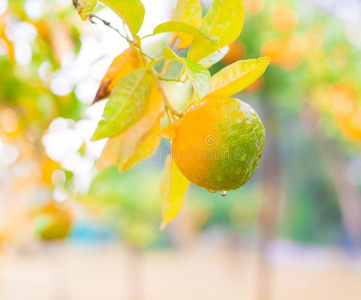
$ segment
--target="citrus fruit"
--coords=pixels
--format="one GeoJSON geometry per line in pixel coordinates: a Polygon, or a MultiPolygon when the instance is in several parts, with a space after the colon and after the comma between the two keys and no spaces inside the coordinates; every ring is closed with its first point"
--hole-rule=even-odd
{"type": "Polygon", "coordinates": [[[54,240],[58,240],[66,238],[69,233],[71,229],[72,223],[72,216],[68,208],[61,205],[53,201],[47,204],[40,208],[40,210],[37,214],[35,222],[35,232],[37,236],[46,241],[54,240]]]}
{"type": "Polygon", "coordinates": [[[278,39],[272,39],[268,41],[263,45],[262,50],[262,54],[265,56],[271,56],[271,64],[280,66],[285,69],[293,69],[297,67],[306,54],[306,46],[302,38],[294,35],[286,38],[278,39]]]}
{"type": "Polygon", "coordinates": [[[282,32],[288,32],[293,30],[297,25],[298,21],[298,17],[296,13],[292,10],[289,8],[285,7],[280,9],[276,11],[273,17],[273,23],[276,29],[282,32]]]}
{"type": "Polygon", "coordinates": [[[248,13],[255,14],[259,12],[262,8],[264,4],[264,0],[246,0],[244,1],[245,9],[248,13]]]}
{"type": "Polygon", "coordinates": [[[222,62],[226,63],[227,64],[231,64],[239,60],[243,59],[245,51],[243,44],[238,40],[236,40],[229,44],[229,49],[226,55],[223,57],[222,62]]]}
{"type": "Polygon", "coordinates": [[[226,191],[236,189],[249,181],[258,165],[265,142],[265,129],[259,117],[253,108],[240,100],[229,97],[218,96],[208,98],[196,105],[189,108],[178,122],[175,131],[175,136],[172,142],[172,154],[175,161],[180,170],[191,182],[212,192],[223,191],[223,195],[226,191]]]}

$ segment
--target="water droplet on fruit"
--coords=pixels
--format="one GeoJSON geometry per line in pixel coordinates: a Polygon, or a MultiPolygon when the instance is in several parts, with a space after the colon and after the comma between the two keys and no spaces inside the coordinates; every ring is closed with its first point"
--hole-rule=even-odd
{"type": "Polygon", "coordinates": [[[227,195],[227,191],[224,190],[220,192],[220,194],[223,198],[224,197],[227,195]]]}
{"type": "Polygon", "coordinates": [[[207,190],[211,193],[216,193],[218,191],[210,189],[209,189],[207,190]]]}

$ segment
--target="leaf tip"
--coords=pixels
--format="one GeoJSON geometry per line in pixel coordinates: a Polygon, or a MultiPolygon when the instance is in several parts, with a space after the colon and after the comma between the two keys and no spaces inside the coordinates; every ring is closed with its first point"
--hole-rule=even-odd
{"type": "Polygon", "coordinates": [[[264,56],[266,57],[262,57],[265,61],[267,65],[271,62],[271,57],[269,56],[264,56]]]}
{"type": "Polygon", "coordinates": [[[98,134],[96,130],[90,139],[91,142],[97,141],[98,140],[102,138],[98,136],[100,135],[98,134]]]}
{"type": "Polygon", "coordinates": [[[98,95],[96,95],[90,105],[91,106],[92,106],[96,103],[101,100],[99,96],[98,98],[98,95]]]}

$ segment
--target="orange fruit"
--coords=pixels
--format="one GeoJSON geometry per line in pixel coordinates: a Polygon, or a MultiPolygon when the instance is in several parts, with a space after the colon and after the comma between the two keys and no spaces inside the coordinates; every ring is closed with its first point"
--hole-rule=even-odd
{"type": "Polygon", "coordinates": [[[292,10],[289,8],[284,7],[278,10],[274,13],[273,18],[273,23],[276,29],[283,32],[288,32],[293,30],[297,25],[298,21],[298,17],[296,13],[292,10]]]}
{"type": "Polygon", "coordinates": [[[243,59],[245,51],[243,44],[238,40],[234,40],[229,46],[229,50],[225,56],[223,57],[222,62],[226,63],[227,64],[231,64],[239,60],[243,59]]]}
{"type": "Polygon", "coordinates": [[[285,69],[292,69],[296,68],[305,56],[306,48],[306,44],[303,39],[297,36],[292,36],[292,37],[281,39],[272,39],[266,42],[263,46],[262,51],[262,55],[271,57],[271,64],[279,66],[285,69]]]}
{"type": "Polygon", "coordinates": [[[172,142],[172,154],[175,161],[180,170],[191,182],[212,192],[233,190],[238,188],[250,180],[259,161],[265,142],[265,129],[258,115],[251,106],[235,98],[220,96],[208,98],[196,105],[189,108],[178,122],[175,131],[175,136],[172,142]]]}
{"type": "Polygon", "coordinates": [[[63,206],[62,204],[52,201],[41,207],[36,216],[35,225],[35,234],[42,239],[47,241],[54,240],[58,240],[66,238],[70,232],[72,224],[72,217],[71,213],[68,208],[63,206]]]}
{"type": "Polygon", "coordinates": [[[248,13],[252,13],[254,14],[259,12],[262,8],[264,4],[264,0],[245,0],[244,3],[245,9],[248,13]]]}
{"type": "Polygon", "coordinates": [[[357,98],[355,88],[351,85],[341,84],[334,85],[328,90],[331,108],[336,118],[340,122],[349,122],[357,108],[357,98]]]}
{"type": "Polygon", "coordinates": [[[361,140],[361,107],[360,107],[353,111],[352,115],[349,120],[345,120],[341,125],[345,134],[348,139],[353,140],[361,140]]]}

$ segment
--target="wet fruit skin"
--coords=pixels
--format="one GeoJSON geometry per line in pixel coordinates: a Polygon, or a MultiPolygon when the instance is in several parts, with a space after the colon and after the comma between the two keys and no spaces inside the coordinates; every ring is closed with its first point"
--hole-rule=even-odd
{"type": "Polygon", "coordinates": [[[206,99],[187,110],[177,125],[175,137],[172,141],[172,152],[174,159],[182,173],[195,184],[212,192],[233,190],[238,188],[250,180],[259,162],[265,142],[265,129],[258,115],[251,106],[235,98],[218,96],[206,99]]]}

